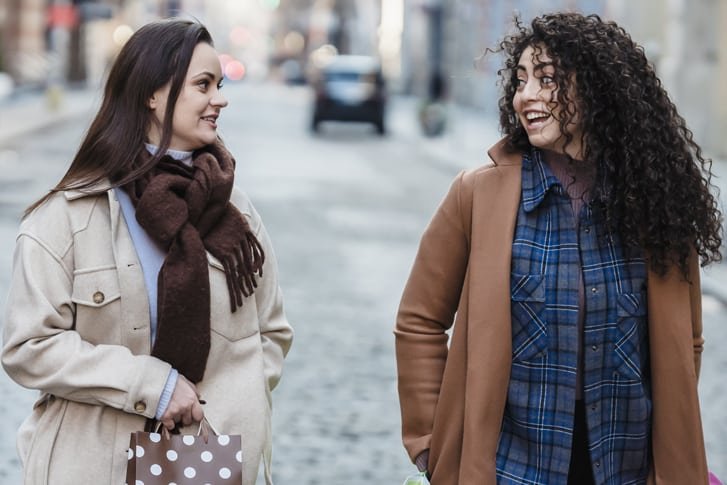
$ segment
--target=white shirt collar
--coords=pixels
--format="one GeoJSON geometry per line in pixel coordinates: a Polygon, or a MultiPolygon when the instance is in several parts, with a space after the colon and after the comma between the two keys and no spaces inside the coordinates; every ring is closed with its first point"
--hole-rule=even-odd
{"type": "MultiPolygon", "coordinates": [[[[185,151],[169,149],[165,153],[174,159],[183,163],[188,166],[192,166],[192,157],[193,151],[185,151]]],[[[148,152],[155,156],[159,148],[155,145],[149,143],[145,143],[145,146],[148,152]]]]}

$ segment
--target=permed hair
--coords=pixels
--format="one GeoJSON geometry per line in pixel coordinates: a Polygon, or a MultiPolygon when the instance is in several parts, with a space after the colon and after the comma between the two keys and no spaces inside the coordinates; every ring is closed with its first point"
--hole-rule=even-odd
{"type": "Polygon", "coordinates": [[[704,157],[691,132],[667,94],[642,48],[616,23],[602,20],[599,16],[570,13],[558,13],[536,17],[529,26],[515,18],[516,32],[504,38],[496,51],[506,54],[505,67],[499,71],[503,93],[499,101],[500,126],[510,148],[521,151],[532,150],[526,131],[519,122],[512,103],[517,87],[516,67],[524,50],[531,45],[535,50],[536,66],[538,53],[543,52],[553,59],[558,103],[562,106],[577,106],[578,114],[561,109],[558,121],[566,144],[572,140],[565,128],[576,114],[583,130],[583,159],[595,163],[596,178],[592,193],[593,208],[602,216],[608,232],[618,234],[626,247],[641,248],[647,253],[651,269],[662,275],[676,263],[686,279],[690,254],[696,251],[702,265],[721,260],[722,215],[711,191],[711,160],[704,157]],[[575,99],[570,99],[569,93],[575,93],[575,99]]]}

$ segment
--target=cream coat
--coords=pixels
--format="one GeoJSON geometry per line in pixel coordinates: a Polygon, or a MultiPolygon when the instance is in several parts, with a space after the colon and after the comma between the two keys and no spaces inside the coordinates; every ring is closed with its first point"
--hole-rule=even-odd
{"type": "MultiPolygon", "coordinates": [[[[100,195],[91,196],[75,191],[55,194],[22,222],[16,244],[10,293],[6,308],[2,364],[9,375],[22,386],[40,390],[40,397],[19,431],[18,444],[26,485],[124,484],[130,432],[143,429],[146,418],[153,417],[171,365],[150,355],[150,325],[148,300],[141,267],[122,213],[112,190],[100,195]]],[[[227,286],[221,263],[208,254],[211,295],[211,347],[204,378],[197,386],[206,402],[205,415],[222,434],[242,434],[244,485],[254,485],[261,462],[265,468],[266,482],[270,484],[271,436],[271,392],[280,378],[283,360],[292,341],[292,330],[284,315],[273,248],[257,212],[243,193],[235,189],[232,200],[250,224],[264,248],[266,260],[257,291],[234,313],[230,313],[227,286]]]]}
{"type": "MultiPolygon", "coordinates": [[[[521,153],[505,153],[502,142],[488,152],[495,163],[459,175],[424,233],[400,306],[395,333],[404,444],[412,460],[428,448],[432,485],[495,485],[495,461],[511,366],[510,265],[511,249],[521,191],[521,153]],[[446,332],[455,323],[449,348],[446,332]],[[471,210],[471,228],[466,223],[471,210]]],[[[653,408],[652,425],[653,470],[648,483],[660,485],[699,485],[707,483],[707,470],[697,390],[697,380],[702,349],[701,298],[696,256],[690,262],[690,285],[675,268],[663,277],[648,273],[648,316],[653,408]]]]}

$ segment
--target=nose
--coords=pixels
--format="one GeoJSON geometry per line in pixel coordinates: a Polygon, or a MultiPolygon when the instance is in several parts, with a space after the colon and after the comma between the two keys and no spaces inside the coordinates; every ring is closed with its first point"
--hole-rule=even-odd
{"type": "Polygon", "coordinates": [[[537,99],[538,95],[541,91],[541,87],[538,79],[531,76],[526,83],[522,90],[522,95],[525,100],[532,100],[537,99]]]}
{"type": "Polygon", "coordinates": [[[217,91],[217,92],[214,97],[211,98],[210,103],[211,105],[216,107],[223,108],[227,106],[228,102],[226,98],[224,97],[220,91],[217,91]]]}

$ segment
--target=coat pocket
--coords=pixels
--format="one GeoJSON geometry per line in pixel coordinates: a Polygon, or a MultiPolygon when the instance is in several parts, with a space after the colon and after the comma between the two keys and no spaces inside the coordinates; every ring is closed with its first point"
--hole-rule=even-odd
{"type": "Polygon", "coordinates": [[[545,293],[544,276],[539,274],[522,275],[518,274],[511,274],[511,300],[512,328],[512,345],[513,361],[526,362],[541,358],[546,354],[548,346],[547,324],[545,320],[545,293]]]}
{"type": "Polygon", "coordinates": [[[648,339],[646,320],[647,310],[646,295],[643,291],[635,293],[622,293],[618,295],[617,304],[617,313],[618,321],[616,329],[614,351],[616,371],[622,376],[631,380],[641,380],[644,371],[642,363],[648,358],[647,351],[648,339]]]}
{"type": "Polygon", "coordinates": [[[121,298],[117,269],[114,265],[94,268],[75,270],[71,299],[75,306],[75,318],[74,327],[82,336],[86,340],[93,343],[108,343],[109,337],[117,335],[108,329],[119,322],[118,302],[121,298]]]}
{"type": "MultiPolygon", "coordinates": [[[[259,324],[254,292],[250,297],[243,298],[243,306],[237,308],[233,314],[230,310],[230,296],[227,284],[227,278],[222,263],[212,255],[208,254],[211,303],[210,307],[211,331],[231,341],[239,340],[257,334],[259,330],[259,324]]],[[[259,286],[255,291],[260,291],[259,286]]]]}

